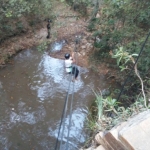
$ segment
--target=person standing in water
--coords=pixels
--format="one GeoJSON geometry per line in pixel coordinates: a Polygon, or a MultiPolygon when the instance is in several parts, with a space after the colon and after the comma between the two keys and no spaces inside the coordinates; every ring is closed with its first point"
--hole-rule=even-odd
{"type": "Polygon", "coordinates": [[[79,72],[78,68],[75,66],[73,66],[73,63],[75,63],[74,53],[72,53],[72,58],[69,53],[66,53],[64,57],[65,57],[65,69],[68,74],[73,74],[74,76],[73,82],[74,80],[78,80],[77,79],[79,72]]]}

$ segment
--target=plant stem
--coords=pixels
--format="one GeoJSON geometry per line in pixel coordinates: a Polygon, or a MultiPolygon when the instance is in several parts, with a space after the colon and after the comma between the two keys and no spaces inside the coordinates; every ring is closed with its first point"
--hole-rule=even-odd
{"type": "Polygon", "coordinates": [[[133,57],[131,57],[132,62],[135,64],[134,70],[135,68],[135,73],[140,80],[142,89],[142,95],[143,93],[145,107],[147,108],[147,102],[145,94],[143,81],[140,76],[137,69],[137,63],[136,65],[133,57]]]}

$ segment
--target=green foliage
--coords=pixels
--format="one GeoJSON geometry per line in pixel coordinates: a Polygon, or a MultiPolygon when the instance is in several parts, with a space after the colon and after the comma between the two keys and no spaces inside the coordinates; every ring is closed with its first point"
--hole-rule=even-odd
{"type": "MultiPolygon", "coordinates": [[[[150,56],[150,36],[147,42],[145,47],[144,48],[138,63],[140,70],[141,71],[145,74],[147,74],[147,73],[149,69],[150,63],[150,58],[149,60],[150,56]]],[[[140,46],[140,48],[137,50],[140,51],[142,44],[143,44],[145,39],[142,38],[139,42],[140,46]]]]}
{"type": "Polygon", "coordinates": [[[101,95],[99,94],[101,93],[96,92],[93,90],[94,93],[96,97],[96,100],[95,100],[98,111],[97,110],[98,114],[98,119],[102,119],[101,118],[103,114],[103,100],[101,95]]]}
{"type": "MultiPolygon", "coordinates": [[[[93,25],[90,21],[89,25],[90,29],[94,29],[95,33],[96,33],[100,30],[101,30],[100,37],[101,35],[101,39],[105,39],[106,35],[108,37],[107,43],[106,40],[100,40],[102,41],[99,43],[94,43],[94,46],[100,48],[99,51],[100,55],[103,53],[108,53],[108,50],[112,50],[117,48],[117,45],[120,45],[124,47],[130,54],[139,52],[143,41],[143,37],[146,37],[148,31],[150,26],[150,2],[147,0],[141,1],[127,0],[123,1],[119,0],[104,0],[100,8],[100,13],[99,11],[100,17],[100,21],[94,24],[93,25]],[[133,45],[130,43],[134,43],[133,45]]],[[[144,54],[146,58],[140,60],[140,64],[139,66],[142,71],[147,71],[150,64],[149,55],[150,42],[147,42],[147,47],[145,50],[144,54]]],[[[99,35],[95,34],[97,36],[99,35]]]]}
{"type": "MultiPolygon", "coordinates": [[[[127,77],[129,71],[133,66],[136,59],[141,49],[147,35],[149,31],[150,25],[150,0],[123,0],[103,0],[103,2],[100,6],[99,12],[100,18],[96,18],[100,21],[96,23],[95,18],[91,19],[89,23],[88,29],[92,32],[94,31],[93,35],[96,40],[97,36],[100,40],[94,42],[94,53],[91,58],[98,64],[98,59],[102,61],[103,56],[108,56],[109,52],[112,57],[116,59],[117,64],[124,73],[121,77],[118,73],[118,77],[124,84],[124,81],[127,77]]],[[[133,115],[137,114],[147,109],[145,103],[145,99],[140,95],[137,96],[137,94],[141,89],[141,84],[136,75],[141,75],[144,82],[144,88],[147,93],[149,93],[150,77],[150,68],[149,70],[150,62],[150,37],[138,61],[138,66],[136,74],[133,70],[129,77],[129,81],[125,87],[120,99],[121,103],[119,103],[114,99],[110,97],[105,98],[101,97],[101,94],[96,93],[96,99],[97,109],[97,116],[93,122],[97,124],[93,127],[95,127],[99,130],[106,130],[111,128],[117,124],[121,122],[126,120],[133,115]],[[103,112],[99,113],[102,114],[99,118],[98,108],[103,112]],[[98,100],[102,100],[102,104],[97,102],[98,100]],[[104,109],[100,109],[102,105],[104,109]],[[126,102],[128,104],[121,104],[126,102]],[[123,105],[122,107],[118,104],[123,105]],[[107,115],[110,114],[110,116],[107,115]]],[[[116,90],[117,96],[120,90],[116,90]]]]}
{"type": "Polygon", "coordinates": [[[114,100],[113,98],[109,96],[105,98],[103,97],[101,91],[99,92],[97,92],[93,90],[94,93],[96,98],[95,102],[97,110],[97,114],[98,118],[97,118],[98,120],[102,119],[103,114],[104,116],[104,111],[107,112],[112,112],[112,111],[117,114],[117,112],[115,108],[116,107],[118,106],[119,102],[117,102],[115,98],[114,100]]]}
{"type": "Polygon", "coordinates": [[[130,61],[132,61],[130,60],[134,57],[132,56],[138,56],[138,54],[131,54],[131,55],[126,51],[125,51],[123,47],[119,47],[119,48],[115,50],[115,54],[112,55],[112,58],[116,58],[117,60],[117,65],[121,67],[122,68],[121,71],[123,71],[123,69],[127,68],[124,66],[130,61]]]}
{"type": "Polygon", "coordinates": [[[86,127],[92,131],[95,131],[93,130],[97,129],[97,127],[96,118],[95,120],[91,113],[89,113],[87,119],[86,123],[86,127]]]}
{"type": "MultiPolygon", "coordinates": [[[[142,1],[138,0],[137,1],[131,0],[122,1],[120,0],[104,0],[104,2],[100,10],[101,10],[100,15],[99,22],[95,22],[95,18],[91,20],[88,27],[89,31],[94,31],[93,37],[98,37],[102,40],[94,42],[94,46],[97,48],[93,59],[94,61],[98,58],[101,59],[103,54],[103,56],[108,55],[108,51],[111,50],[114,52],[113,58],[115,58],[119,67],[120,67],[122,71],[129,68],[133,57],[137,57],[140,51],[142,45],[148,32],[150,21],[150,15],[149,11],[150,7],[150,2],[147,0],[142,1]],[[120,45],[120,47],[117,46],[120,45]]],[[[135,102],[129,107],[125,108],[116,106],[116,100],[109,98],[106,100],[102,98],[96,98],[104,100],[102,106],[106,105],[102,116],[101,117],[101,122],[98,122],[103,128],[104,122],[109,126],[112,126],[116,124],[121,121],[126,120],[132,115],[141,111],[145,110],[144,106],[144,102],[142,98],[135,98],[133,91],[138,91],[139,86],[139,82],[134,79],[134,75],[130,75],[130,82],[133,85],[126,86],[125,94],[122,95],[122,100],[127,101],[132,98],[135,102]],[[115,119],[104,117],[104,112],[110,111],[111,113],[114,107],[117,112],[115,119]],[[128,91],[131,95],[126,95],[128,91]],[[110,123],[105,121],[110,121],[110,123]],[[132,86],[132,90],[130,89],[132,86]]],[[[144,50],[141,57],[138,62],[139,70],[144,74],[149,74],[150,59],[150,51],[149,53],[150,45],[150,41],[148,41],[144,50]]],[[[101,103],[96,103],[100,105],[96,109],[101,108],[101,103]]],[[[97,94],[96,97],[101,96],[97,94]]],[[[146,83],[149,84],[149,82],[146,83]]]]}
{"type": "Polygon", "coordinates": [[[17,22],[16,27],[19,31],[22,31],[24,28],[24,26],[22,22],[17,22]]]}
{"type": "Polygon", "coordinates": [[[118,106],[119,102],[116,101],[118,100],[111,98],[113,97],[108,96],[110,97],[107,97],[107,98],[103,100],[103,104],[106,112],[111,112],[112,111],[117,114],[118,114],[115,108],[116,107],[118,106]]]}
{"type": "Polygon", "coordinates": [[[41,52],[45,51],[48,47],[47,42],[44,42],[40,44],[37,48],[38,51],[41,52]]]}
{"type": "Polygon", "coordinates": [[[95,19],[93,19],[89,24],[87,28],[88,28],[89,31],[93,31],[96,30],[96,27],[95,27],[97,23],[97,20],[95,19]]]}
{"type": "Polygon", "coordinates": [[[34,23],[34,20],[38,21],[42,20],[42,21],[44,20],[43,17],[46,18],[49,16],[49,12],[51,11],[51,1],[47,0],[43,0],[42,3],[38,0],[30,0],[32,1],[24,0],[11,0],[7,1],[3,1],[1,4],[0,13],[0,27],[1,25],[0,31],[1,35],[0,40],[1,41],[11,36],[18,34],[24,30],[25,28],[24,24],[25,22],[26,26],[31,24],[27,24],[29,23],[31,19],[34,23]]]}
{"type": "Polygon", "coordinates": [[[93,131],[101,130],[102,131],[111,129],[113,127],[121,122],[128,120],[128,118],[143,111],[147,109],[144,104],[144,99],[138,96],[136,99],[136,102],[131,105],[129,105],[131,106],[126,108],[122,106],[119,106],[120,103],[116,101],[117,100],[111,97],[103,98],[101,94],[98,94],[98,92],[94,92],[96,97],[96,101],[101,99],[102,103],[100,103],[100,108],[99,105],[99,103],[95,103],[98,104],[96,107],[96,108],[94,106],[94,109],[100,109],[103,110],[101,117],[99,119],[99,115],[97,112],[97,117],[92,117],[93,113],[92,115],[90,111],[89,114],[88,125],[87,127],[93,131]],[[101,108],[102,104],[103,106],[103,108],[101,108]],[[109,113],[110,115],[108,115],[108,111],[109,113]]]}
{"type": "Polygon", "coordinates": [[[107,53],[110,49],[110,48],[108,44],[108,40],[107,36],[104,36],[101,40],[97,42],[97,40],[94,44],[94,45],[96,48],[100,48],[101,52],[106,52],[107,50],[107,53]]]}
{"type": "Polygon", "coordinates": [[[91,0],[66,0],[66,1],[70,6],[71,4],[71,6],[74,11],[78,11],[81,15],[86,16],[87,14],[87,6],[90,4],[91,0]]]}

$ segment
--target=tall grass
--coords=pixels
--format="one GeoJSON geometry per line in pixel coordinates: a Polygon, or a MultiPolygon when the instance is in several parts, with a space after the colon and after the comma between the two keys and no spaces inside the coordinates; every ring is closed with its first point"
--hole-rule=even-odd
{"type": "Polygon", "coordinates": [[[94,93],[96,97],[96,100],[95,100],[97,107],[97,111],[98,119],[99,121],[102,117],[103,113],[103,98],[101,92],[99,93],[93,90],[94,93]]]}
{"type": "Polygon", "coordinates": [[[131,105],[131,106],[126,108],[119,106],[120,102],[116,102],[118,101],[110,96],[109,96],[105,98],[102,95],[101,91],[95,91],[92,89],[93,93],[94,91],[95,97],[94,105],[92,108],[89,113],[88,123],[90,127],[90,130],[96,131],[99,130],[103,131],[104,130],[108,130],[112,128],[114,126],[121,122],[126,120],[131,116],[136,114],[142,111],[146,110],[146,108],[144,106],[143,99],[142,99],[139,97],[138,97],[136,102],[131,105]]]}

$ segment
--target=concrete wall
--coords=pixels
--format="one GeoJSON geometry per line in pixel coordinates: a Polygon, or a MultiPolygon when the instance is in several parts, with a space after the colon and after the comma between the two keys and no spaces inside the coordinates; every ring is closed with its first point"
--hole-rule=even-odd
{"type": "Polygon", "coordinates": [[[128,121],[124,122],[117,126],[113,128],[109,131],[105,133],[103,132],[98,133],[95,138],[98,143],[102,146],[104,150],[150,150],[150,111],[148,110],[147,110],[129,119],[128,121]]]}

